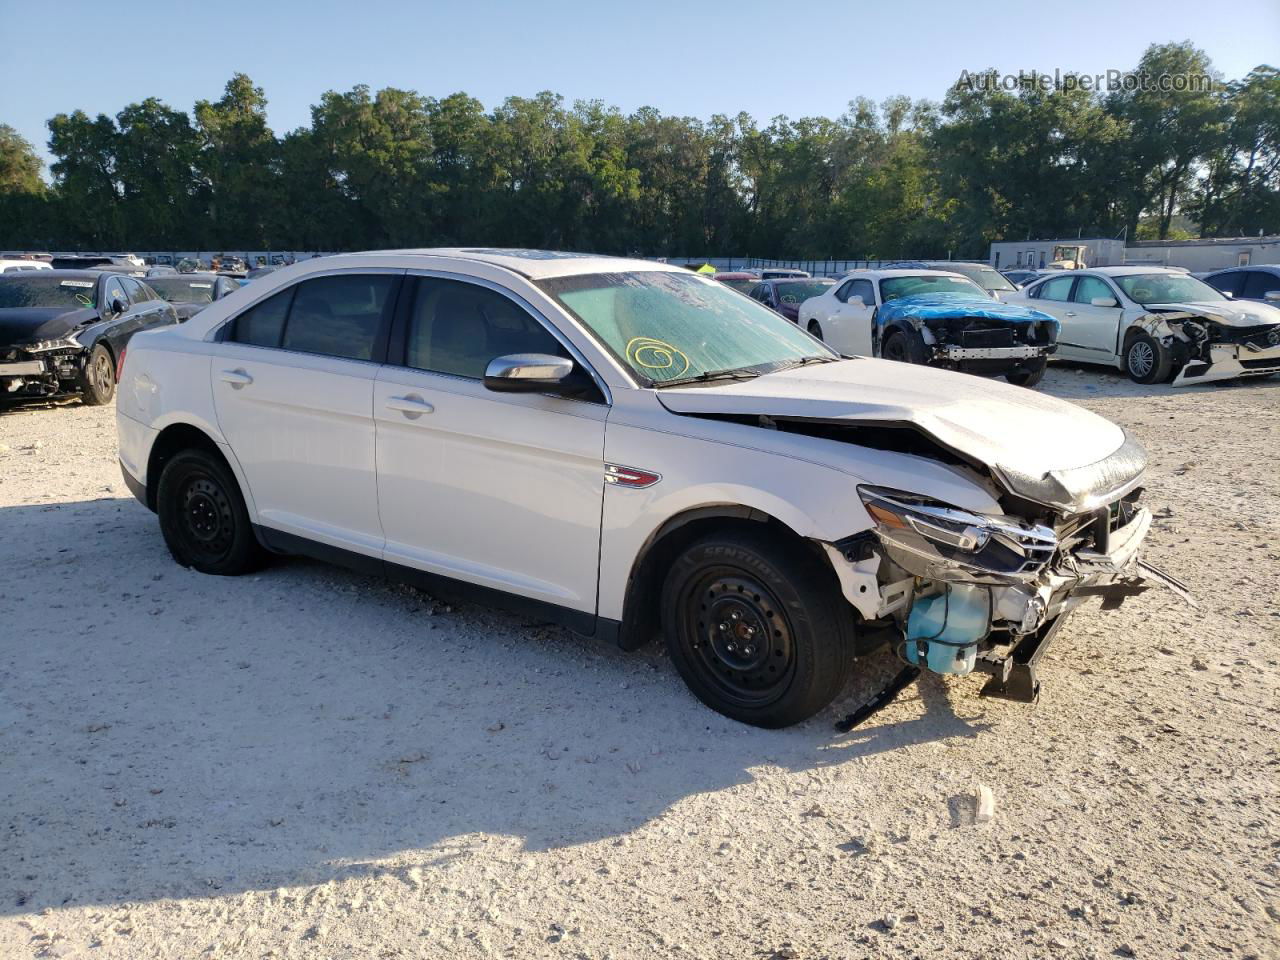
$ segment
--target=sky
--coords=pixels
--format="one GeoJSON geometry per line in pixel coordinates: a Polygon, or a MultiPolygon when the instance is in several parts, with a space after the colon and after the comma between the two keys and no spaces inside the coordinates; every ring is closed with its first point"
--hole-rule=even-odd
{"type": "Polygon", "coordinates": [[[395,86],[438,98],[462,90],[492,109],[506,97],[553,90],[567,99],[598,99],[629,112],[647,104],[665,113],[702,118],[745,111],[765,123],[776,115],[838,117],[858,95],[878,101],[895,94],[940,100],[964,70],[1096,72],[1132,69],[1149,43],[1189,40],[1206,51],[1226,79],[1240,78],[1261,62],[1280,66],[1280,0],[1242,0],[1220,17],[1202,0],[1135,4],[1078,0],[1064,4],[1027,4],[1027,10],[921,0],[891,3],[735,0],[733,4],[553,0],[452,3],[363,0],[152,2],[103,3],[99,0],[0,0],[0,122],[14,127],[47,158],[47,119],[77,109],[110,115],[151,95],[188,112],[197,99],[217,99],[232,73],[245,72],[267,92],[269,122],[278,135],[309,123],[311,107],[326,90],[395,86]]]}

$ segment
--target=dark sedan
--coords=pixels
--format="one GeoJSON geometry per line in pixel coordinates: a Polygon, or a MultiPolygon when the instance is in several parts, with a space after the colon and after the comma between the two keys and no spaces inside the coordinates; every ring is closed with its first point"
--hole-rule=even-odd
{"type": "Polygon", "coordinates": [[[0,275],[0,399],[76,394],[88,405],[107,404],[114,397],[118,364],[133,333],[178,321],[176,310],[145,282],[117,274],[57,269],[0,275]]]}
{"type": "Polygon", "coordinates": [[[148,278],[147,283],[162,297],[174,306],[180,322],[185,322],[209,304],[239,289],[241,285],[237,279],[221,275],[205,273],[192,273],[148,278]]]}
{"type": "Polygon", "coordinates": [[[771,279],[758,284],[751,290],[749,295],[793,322],[798,322],[799,307],[806,300],[823,294],[836,282],[832,279],[803,277],[771,279]]]}

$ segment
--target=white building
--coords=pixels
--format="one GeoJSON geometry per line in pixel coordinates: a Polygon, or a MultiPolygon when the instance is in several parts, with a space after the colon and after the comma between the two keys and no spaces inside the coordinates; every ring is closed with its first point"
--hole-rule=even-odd
{"type": "Polygon", "coordinates": [[[1084,261],[1088,266],[1104,266],[1119,265],[1125,262],[1125,241],[1108,238],[1065,238],[1000,242],[991,244],[989,261],[997,270],[1018,269],[1040,269],[1055,261],[1077,259],[1074,252],[1079,247],[1085,248],[1084,261]]]}
{"type": "Polygon", "coordinates": [[[999,242],[990,244],[989,262],[998,270],[1022,268],[1039,269],[1056,260],[1075,259],[1070,251],[1083,246],[1085,263],[1089,266],[1108,266],[1130,264],[1182,267],[1195,272],[1252,264],[1280,264],[1280,235],[1254,237],[1137,241],[1126,244],[1123,240],[1104,238],[1071,238],[999,242]]]}

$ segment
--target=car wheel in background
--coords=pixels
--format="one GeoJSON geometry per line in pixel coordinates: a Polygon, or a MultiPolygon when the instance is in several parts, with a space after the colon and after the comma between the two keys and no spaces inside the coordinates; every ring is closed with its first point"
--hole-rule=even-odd
{"type": "Polygon", "coordinates": [[[830,570],[805,550],[767,536],[766,531],[731,530],[698,539],[677,558],[664,581],[661,599],[664,638],[672,660],[692,692],[707,706],[735,720],[765,728],[779,728],[802,721],[827,706],[842,691],[854,658],[853,617],[830,570]]]}
{"type": "Polygon", "coordinates": [[[110,402],[114,396],[116,387],[115,366],[109,350],[103,344],[97,344],[91,350],[79,375],[78,383],[81,393],[81,401],[88,405],[104,405],[110,402]]]}
{"type": "Polygon", "coordinates": [[[1147,334],[1141,333],[1132,339],[1126,349],[1124,359],[1125,369],[1131,379],[1138,383],[1149,384],[1163,382],[1168,379],[1172,370],[1172,358],[1169,351],[1163,345],[1147,334]]]}
{"type": "Polygon", "coordinates": [[[918,344],[901,331],[892,331],[886,336],[881,349],[881,357],[886,359],[909,363],[924,364],[924,358],[918,344]]]}
{"type": "Polygon", "coordinates": [[[1006,378],[1010,384],[1025,387],[1034,387],[1043,379],[1047,366],[1047,358],[1040,358],[1014,371],[1006,374],[1006,378]]]}
{"type": "Polygon", "coordinates": [[[173,457],[164,467],[157,490],[156,506],[163,537],[174,559],[181,565],[214,575],[238,575],[260,568],[266,555],[254,536],[244,501],[235,478],[221,458],[205,450],[189,449],[173,457]]]}
{"type": "Polygon", "coordinates": [[[816,338],[825,342],[821,326],[816,320],[810,320],[807,327],[807,332],[816,338]]]}

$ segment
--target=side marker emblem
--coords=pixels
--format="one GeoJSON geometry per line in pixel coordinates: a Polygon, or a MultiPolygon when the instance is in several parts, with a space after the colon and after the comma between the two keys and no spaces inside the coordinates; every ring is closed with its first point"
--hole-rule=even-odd
{"type": "Polygon", "coordinates": [[[605,463],[605,483],[640,489],[652,486],[662,479],[661,475],[650,471],[609,463],[605,463]]]}

